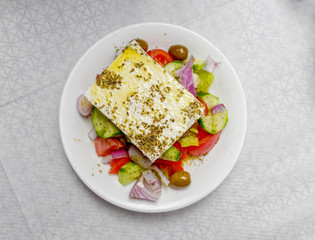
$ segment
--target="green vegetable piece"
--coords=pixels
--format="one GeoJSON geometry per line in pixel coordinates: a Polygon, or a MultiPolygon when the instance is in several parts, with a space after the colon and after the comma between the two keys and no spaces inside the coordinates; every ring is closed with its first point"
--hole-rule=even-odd
{"type": "Polygon", "coordinates": [[[136,179],[138,178],[145,169],[133,162],[128,162],[128,163],[122,166],[119,171],[119,182],[124,186],[136,179]]]}
{"type": "Polygon", "coordinates": [[[181,153],[178,149],[173,146],[171,146],[161,157],[161,159],[172,161],[173,161],[177,162],[179,159],[181,155],[181,153]]]}
{"type": "Polygon", "coordinates": [[[226,125],[228,121],[228,110],[226,109],[227,110],[214,114],[209,113],[207,116],[201,117],[198,121],[201,127],[202,128],[206,131],[211,134],[214,134],[222,130],[226,125]]]}
{"type": "Polygon", "coordinates": [[[190,131],[194,133],[198,133],[198,130],[195,128],[190,128],[190,131]]]}
{"type": "Polygon", "coordinates": [[[172,62],[165,65],[164,68],[168,73],[174,77],[175,77],[175,71],[180,69],[181,68],[183,64],[182,61],[176,60],[172,62]]]}
{"type": "Polygon", "coordinates": [[[204,66],[206,62],[207,61],[201,60],[195,60],[193,64],[193,71],[197,71],[201,70],[204,66]]]}
{"type": "Polygon", "coordinates": [[[170,179],[168,172],[166,169],[160,169],[161,172],[165,175],[168,180],[170,179]]]}
{"type": "Polygon", "coordinates": [[[199,146],[199,144],[198,137],[191,135],[187,135],[183,137],[178,140],[182,147],[195,146],[199,146]]]}
{"type": "Polygon", "coordinates": [[[93,107],[91,115],[92,121],[95,128],[95,130],[98,136],[102,138],[109,138],[109,137],[122,135],[122,133],[118,127],[113,123],[100,111],[95,107],[93,107]]]}
{"type": "Polygon", "coordinates": [[[207,92],[209,89],[214,79],[214,75],[211,73],[202,69],[196,72],[198,75],[200,79],[200,82],[197,87],[197,92],[207,92]]]}
{"type": "Polygon", "coordinates": [[[198,121],[200,126],[210,134],[214,134],[222,130],[226,125],[228,121],[228,111],[227,109],[224,111],[214,114],[211,113],[211,110],[215,105],[220,104],[219,98],[209,93],[201,92],[197,94],[197,97],[207,105],[208,111],[208,115],[206,116],[201,117],[198,121]]]}
{"type": "Polygon", "coordinates": [[[211,111],[211,108],[220,103],[219,98],[209,93],[205,92],[201,92],[197,93],[198,100],[199,99],[207,105],[208,111],[211,111]]]}

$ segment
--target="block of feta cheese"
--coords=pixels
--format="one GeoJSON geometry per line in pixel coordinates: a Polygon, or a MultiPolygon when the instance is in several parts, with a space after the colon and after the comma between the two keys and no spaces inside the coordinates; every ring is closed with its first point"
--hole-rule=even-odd
{"type": "Polygon", "coordinates": [[[136,41],[132,41],[112,63],[102,73],[91,87],[86,91],[85,95],[92,104],[96,107],[120,129],[143,154],[153,162],[157,159],[169,148],[204,114],[204,106],[187,90],[174,78],[169,74],[157,63],[138,45],[136,41]]]}

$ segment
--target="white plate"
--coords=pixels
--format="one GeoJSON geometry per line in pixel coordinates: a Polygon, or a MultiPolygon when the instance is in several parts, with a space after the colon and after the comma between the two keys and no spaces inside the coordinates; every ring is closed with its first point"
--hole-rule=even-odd
{"type": "Polygon", "coordinates": [[[75,66],[68,78],[63,91],[60,106],[59,120],[61,140],[69,161],[75,171],[80,178],[91,190],[104,199],[113,204],[126,209],[142,212],[164,212],[179,209],[192,204],[203,198],[213,191],[228,175],[236,162],[243,144],[246,128],[246,108],[245,99],[239,79],[232,66],[223,54],[207,40],[199,35],[187,29],[173,25],[161,23],[146,23],[125,27],[106,36],[91,47],[81,58],[75,66]],[[150,49],[158,47],[167,50],[172,44],[182,44],[186,46],[196,59],[205,59],[209,55],[217,61],[222,62],[221,66],[215,70],[215,80],[209,91],[219,97],[221,101],[229,110],[229,121],[222,133],[219,141],[212,151],[207,155],[205,160],[198,166],[191,166],[185,167],[191,174],[192,182],[190,186],[182,191],[164,187],[160,198],[156,203],[142,200],[130,199],[128,195],[133,183],[123,187],[118,181],[117,175],[108,175],[109,166],[101,164],[96,154],[94,146],[87,135],[92,126],[91,119],[81,117],[76,108],[77,97],[84,92],[95,80],[96,74],[102,72],[114,59],[116,46],[120,47],[125,45],[131,40],[138,37],[147,41],[150,49]]]}

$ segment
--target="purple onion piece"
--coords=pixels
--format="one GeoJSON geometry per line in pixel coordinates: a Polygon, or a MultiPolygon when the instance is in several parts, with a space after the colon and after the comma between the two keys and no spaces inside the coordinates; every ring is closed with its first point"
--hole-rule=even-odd
{"type": "Polygon", "coordinates": [[[98,136],[95,130],[94,125],[93,127],[88,134],[88,136],[91,140],[92,141],[94,142],[95,140],[98,136]]]}
{"type": "Polygon", "coordinates": [[[165,175],[159,168],[155,166],[151,166],[150,169],[152,169],[156,171],[159,175],[162,181],[166,186],[169,185],[170,182],[165,175]]]}
{"type": "Polygon", "coordinates": [[[160,195],[160,193],[158,194],[151,192],[145,185],[144,180],[145,182],[143,175],[141,175],[131,190],[129,194],[130,199],[131,198],[142,199],[152,201],[157,201],[160,195]]]}
{"type": "Polygon", "coordinates": [[[209,72],[209,73],[213,73],[216,67],[217,68],[221,63],[222,62],[217,62],[209,56],[208,55],[206,62],[206,63],[203,68],[205,70],[209,72]]]}
{"type": "Polygon", "coordinates": [[[147,169],[151,166],[152,162],[149,159],[145,157],[139,149],[132,145],[129,149],[128,152],[130,159],[142,167],[146,169],[147,169]]]}
{"type": "Polygon", "coordinates": [[[115,159],[121,158],[128,157],[127,152],[123,149],[115,151],[113,151],[111,153],[112,157],[115,159]]]}
{"type": "Polygon", "coordinates": [[[147,183],[149,188],[150,188],[153,193],[160,193],[161,191],[161,183],[160,181],[150,169],[145,171],[142,174],[144,178],[146,183],[147,183]]]}
{"type": "Polygon", "coordinates": [[[93,106],[90,102],[84,95],[80,95],[77,100],[77,108],[80,114],[85,117],[89,116],[91,113],[93,106]]]}
{"type": "Polygon", "coordinates": [[[109,154],[103,157],[101,157],[101,162],[104,164],[108,164],[109,163],[114,159],[111,154],[109,154]]]}
{"type": "Polygon", "coordinates": [[[219,104],[215,105],[215,106],[211,108],[211,113],[214,114],[225,111],[226,110],[226,106],[225,108],[224,104],[219,104]]]}
{"type": "Polygon", "coordinates": [[[191,55],[186,63],[183,64],[182,68],[177,71],[176,74],[179,78],[179,82],[189,91],[195,96],[196,96],[196,91],[194,87],[193,78],[192,73],[193,75],[193,70],[192,66],[193,66],[194,59],[193,55],[191,55]]]}

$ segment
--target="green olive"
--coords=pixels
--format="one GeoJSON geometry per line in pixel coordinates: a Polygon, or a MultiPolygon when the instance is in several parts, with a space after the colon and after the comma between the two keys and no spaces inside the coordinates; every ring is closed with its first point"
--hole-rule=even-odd
{"type": "Polygon", "coordinates": [[[190,178],[190,173],[186,171],[178,171],[174,173],[173,173],[170,178],[170,182],[172,186],[177,187],[185,187],[189,185],[191,181],[190,178]]]}
{"type": "Polygon", "coordinates": [[[145,52],[146,51],[148,50],[148,46],[147,42],[142,39],[138,38],[134,40],[137,41],[137,42],[145,52]]]}
{"type": "Polygon", "coordinates": [[[182,61],[186,59],[188,55],[188,50],[185,46],[181,45],[173,45],[169,48],[168,53],[175,59],[173,60],[178,60],[182,61]]]}

